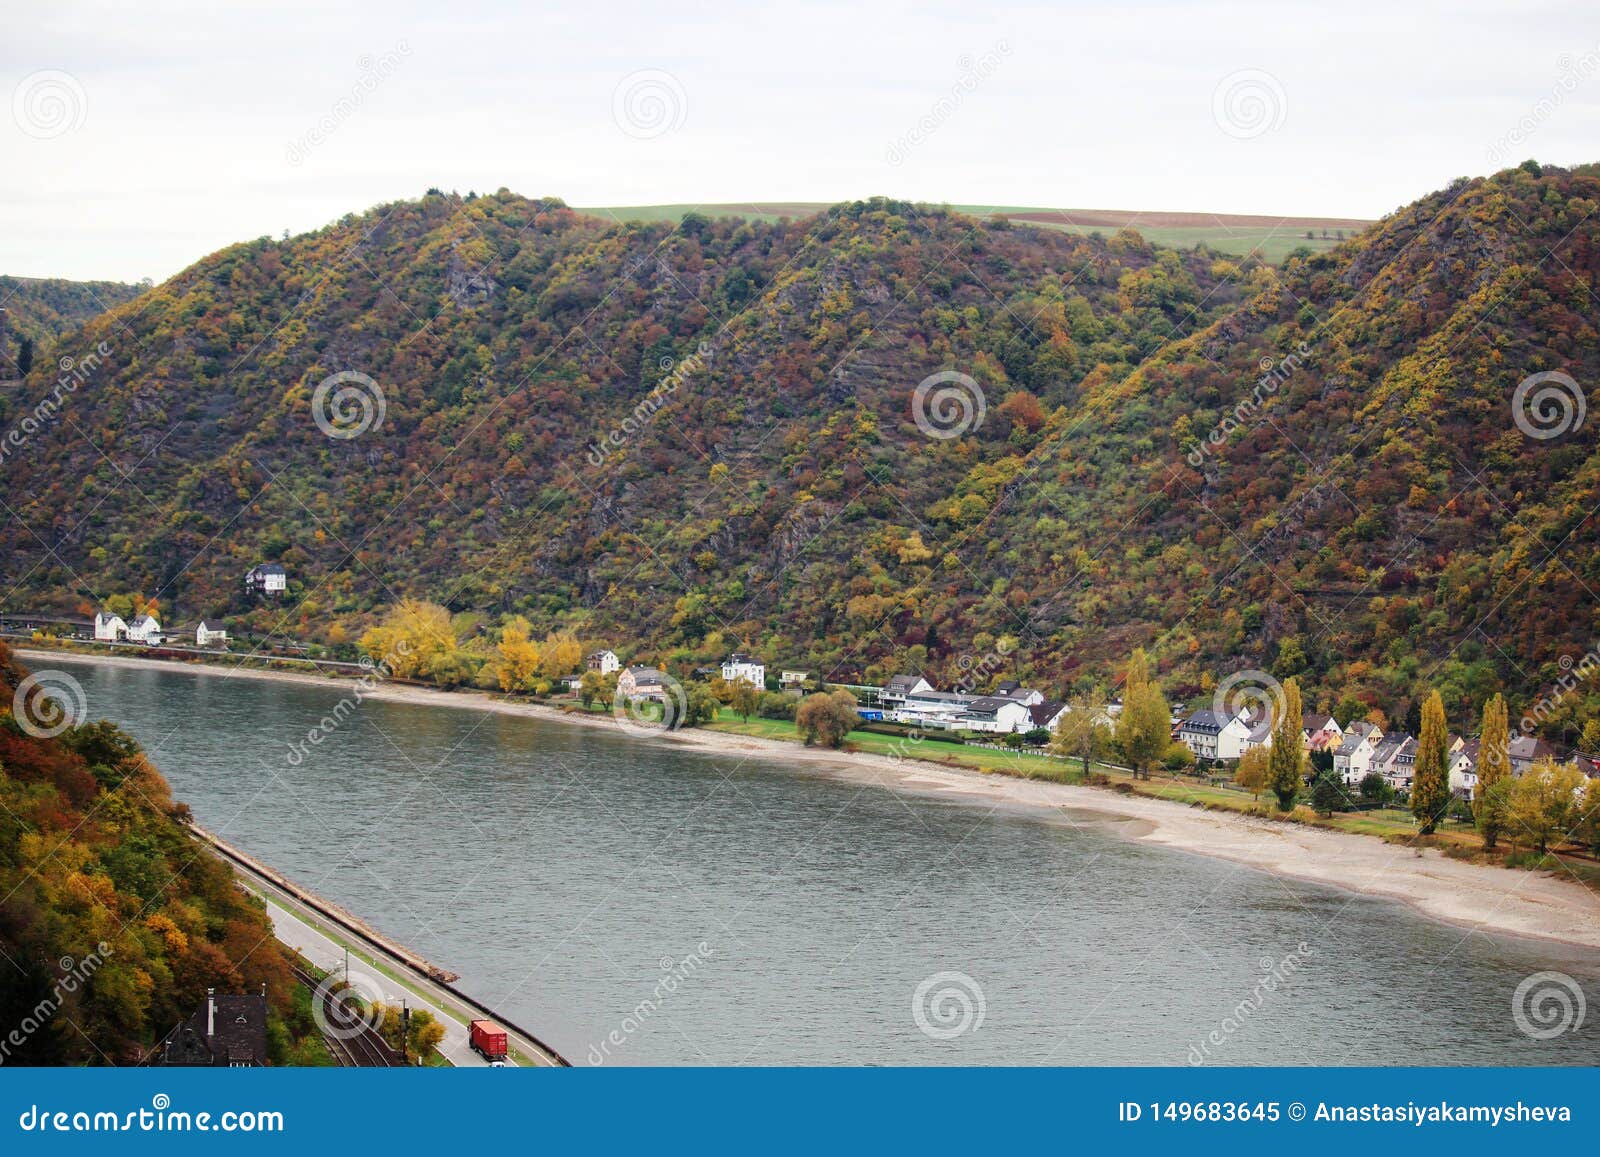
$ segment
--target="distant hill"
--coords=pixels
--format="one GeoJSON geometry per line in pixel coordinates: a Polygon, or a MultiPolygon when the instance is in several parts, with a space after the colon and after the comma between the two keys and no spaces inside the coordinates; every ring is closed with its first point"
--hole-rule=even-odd
{"type": "MultiPolygon", "coordinates": [[[[1370,219],[1116,210],[1065,210],[1011,206],[955,205],[952,210],[981,218],[995,215],[1081,234],[1100,233],[1108,235],[1124,228],[1135,228],[1152,243],[1179,248],[1207,247],[1235,257],[1255,256],[1275,264],[1297,249],[1325,252],[1371,225],[1370,219]]],[[[712,217],[740,216],[758,220],[802,219],[828,210],[825,203],[783,202],[758,202],[749,204],[673,205],[586,208],[580,211],[619,221],[679,221],[689,211],[712,217]]]]}
{"type": "MultiPolygon", "coordinates": [[[[1208,694],[1211,680],[1241,668],[1305,677],[1309,708],[1380,706],[1397,720],[1433,685],[1461,725],[1491,689],[1506,688],[1518,716],[1590,648],[1600,617],[1600,459],[1576,410],[1600,375],[1600,181],[1595,170],[1527,167],[1459,183],[1419,200],[1331,251],[1274,265],[1158,246],[1125,232],[1097,238],[892,201],[852,202],[789,224],[713,217],[622,225],[509,193],[393,203],[301,237],[233,245],[72,335],[83,346],[119,334],[118,354],[86,377],[65,413],[1,461],[0,575],[13,606],[83,612],[112,593],[154,596],[178,618],[223,615],[237,628],[340,644],[403,594],[445,603],[475,632],[515,613],[681,669],[738,646],[845,681],[919,669],[946,683],[992,663],[1057,691],[1107,681],[1134,645],[1148,646],[1174,696],[1208,694]],[[262,559],[281,560],[292,577],[283,602],[247,602],[240,576],[262,559]]],[[[1560,738],[1600,701],[1584,690],[1555,698],[1546,732],[1560,738]]],[[[36,370],[19,405],[47,396],[51,379],[36,370]]]]}
{"type": "Polygon", "coordinates": [[[0,337],[0,379],[16,377],[20,338],[32,340],[37,354],[63,333],[77,328],[93,317],[134,298],[145,287],[117,282],[22,278],[0,275],[0,309],[4,309],[7,333],[0,337]]]}

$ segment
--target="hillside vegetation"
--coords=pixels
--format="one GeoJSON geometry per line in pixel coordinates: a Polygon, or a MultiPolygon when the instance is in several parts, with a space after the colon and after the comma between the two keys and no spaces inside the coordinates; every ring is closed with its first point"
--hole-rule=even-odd
{"type": "MultiPolygon", "coordinates": [[[[1600,186],[1595,171],[1528,166],[1434,193],[1332,251],[1272,265],[1157,247],[1131,230],[1101,240],[889,201],[856,202],[792,223],[685,217],[680,224],[608,222],[509,194],[396,203],[286,242],[265,239],[227,249],[86,327],[71,340],[113,351],[53,422],[5,460],[4,569],[12,605],[84,611],[113,593],[152,597],[178,618],[223,615],[263,632],[346,645],[403,595],[445,603],[469,632],[522,613],[537,631],[572,629],[632,657],[700,663],[735,645],[845,681],[919,669],[947,680],[999,653],[1005,670],[1061,690],[1107,681],[1134,645],[1148,646],[1171,693],[1191,696],[1240,667],[1303,677],[1309,707],[1376,705],[1399,719],[1435,684],[1455,720],[1504,687],[1520,712],[1592,645],[1600,580],[1593,511],[1600,498],[1591,423],[1525,433],[1512,414],[1517,384],[1540,370],[1600,381],[1595,318],[1600,186]],[[382,395],[382,422],[349,439],[324,435],[312,410],[319,384],[342,371],[369,375],[382,395]],[[263,558],[283,561],[292,586],[282,603],[246,603],[239,576],[263,558]]],[[[1590,711],[1582,693],[1564,697],[1549,725],[1559,731],[1590,711]]],[[[44,397],[51,380],[36,372],[27,392],[44,397]]]]}
{"type": "Polygon", "coordinates": [[[0,275],[0,309],[6,310],[8,335],[0,343],[0,378],[16,377],[21,338],[30,341],[38,355],[63,334],[77,328],[93,317],[134,298],[144,287],[120,282],[22,278],[0,275]]]}
{"type": "MultiPolygon", "coordinates": [[[[0,970],[0,1018],[7,1027],[4,1064],[138,1064],[162,1037],[204,1001],[208,987],[224,993],[256,992],[265,984],[275,1009],[293,1009],[293,980],[264,910],[237,889],[230,869],[196,845],[184,828],[187,810],[172,800],[166,783],[131,739],[107,722],[72,727],[51,738],[55,716],[38,689],[25,692],[21,720],[11,710],[27,675],[0,642],[0,894],[0,970]]],[[[283,1023],[275,1020],[271,1031],[278,1060],[286,1059],[283,1023]]]]}

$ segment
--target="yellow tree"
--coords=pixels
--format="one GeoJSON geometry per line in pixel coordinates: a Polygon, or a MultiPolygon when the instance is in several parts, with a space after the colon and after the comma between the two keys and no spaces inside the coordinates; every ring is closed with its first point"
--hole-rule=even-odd
{"type": "Polygon", "coordinates": [[[1303,721],[1303,701],[1297,678],[1290,678],[1284,684],[1275,709],[1277,713],[1273,725],[1273,740],[1268,760],[1267,787],[1274,792],[1280,812],[1288,812],[1293,809],[1296,797],[1303,785],[1306,759],[1302,741],[1303,721]]]}
{"type": "Polygon", "coordinates": [[[403,599],[390,610],[381,624],[364,633],[360,645],[367,655],[394,675],[404,678],[431,675],[443,658],[455,650],[456,642],[448,611],[444,607],[414,599],[403,599]]]}
{"type": "Polygon", "coordinates": [[[1136,649],[1131,656],[1125,679],[1122,712],[1117,722],[1116,741],[1137,776],[1148,778],[1152,767],[1166,752],[1171,742],[1171,720],[1170,709],[1157,684],[1151,680],[1148,660],[1143,649],[1136,649]]]}
{"type": "Polygon", "coordinates": [[[1415,761],[1411,801],[1413,814],[1419,822],[1419,832],[1423,835],[1433,834],[1449,803],[1450,793],[1448,778],[1448,735],[1442,698],[1435,690],[1424,703],[1421,715],[1421,729],[1415,761]]]}
{"type": "Polygon", "coordinates": [[[1496,693],[1484,706],[1477,768],[1478,780],[1474,790],[1474,811],[1477,824],[1487,849],[1494,849],[1506,822],[1506,792],[1495,785],[1511,780],[1507,707],[1502,695],[1496,693]]]}
{"type": "Polygon", "coordinates": [[[1567,839],[1582,822],[1587,793],[1585,777],[1574,764],[1557,764],[1549,760],[1541,760],[1512,782],[1509,798],[1508,830],[1514,839],[1525,836],[1543,855],[1551,843],[1567,839]]]}
{"type": "Polygon", "coordinates": [[[540,647],[529,638],[529,625],[526,620],[519,617],[508,621],[502,629],[498,650],[497,676],[502,690],[508,693],[528,690],[542,665],[540,647]]]}
{"type": "Polygon", "coordinates": [[[1109,739],[1104,703],[1086,694],[1075,697],[1058,721],[1051,740],[1051,750],[1063,755],[1080,759],[1085,778],[1089,773],[1091,760],[1102,753],[1109,739]]]}
{"type": "Polygon", "coordinates": [[[1258,799],[1260,793],[1266,785],[1270,768],[1270,757],[1267,747],[1257,746],[1245,751],[1239,761],[1234,773],[1234,782],[1243,789],[1251,792],[1254,799],[1258,799]]]}
{"type": "Polygon", "coordinates": [[[539,670],[546,678],[556,679],[572,673],[580,667],[584,656],[583,646],[571,631],[549,633],[540,649],[539,670]]]}

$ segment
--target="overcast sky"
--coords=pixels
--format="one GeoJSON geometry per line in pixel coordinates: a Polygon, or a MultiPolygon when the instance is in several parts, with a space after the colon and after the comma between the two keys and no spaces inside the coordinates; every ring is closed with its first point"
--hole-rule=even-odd
{"type": "Polygon", "coordinates": [[[11,107],[0,113],[0,274],[159,280],[231,241],[317,227],[346,213],[437,187],[560,196],[573,206],[765,200],[835,201],[878,194],[959,203],[1377,217],[1447,182],[1533,157],[1560,165],[1600,160],[1600,28],[1594,3],[1202,3],[1005,6],[923,3],[716,5],[590,2],[413,4],[281,0],[260,4],[52,0],[6,6],[0,81],[11,107]]]}

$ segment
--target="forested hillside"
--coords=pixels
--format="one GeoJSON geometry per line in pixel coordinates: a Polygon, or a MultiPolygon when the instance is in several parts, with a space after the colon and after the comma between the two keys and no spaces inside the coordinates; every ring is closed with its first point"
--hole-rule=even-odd
{"type": "Polygon", "coordinates": [[[142,290],[141,286],[117,282],[22,278],[0,275],[0,308],[6,311],[6,334],[0,341],[0,379],[17,376],[19,360],[28,360],[22,345],[30,342],[36,357],[59,336],[80,326],[95,316],[132,299],[142,290]]]}
{"type": "MultiPolygon", "coordinates": [[[[396,203],[285,243],[265,239],[222,251],[67,339],[109,352],[46,425],[4,460],[3,574],[14,606],[86,610],[110,595],[144,595],[178,617],[222,615],[260,631],[341,645],[401,595],[440,601],[489,632],[508,613],[612,643],[624,655],[688,664],[739,646],[843,680],[920,668],[945,679],[999,649],[1009,670],[1060,689],[1108,678],[1133,645],[1145,645],[1179,695],[1241,666],[1303,676],[1314,704],[1367,703],[1400,713],[1434,683],[1455,712],[1501,686],[1528,700],[1592,645],[1600,577],[1592,510],[1600,498],[1592,429],[1512,401],[1529,374],[1560,370],[1582,386],[1600,379],[1595,317],[1600,184],[1594,169],[1540,171],[1532,165],[1429,195],[1331,253],[1291,259],[1281,268],[1153,247],[1130,231],[1102,241],[881,200],[847,204],[804,222],[612,224],[509,194],[396,203]],[[266,606],[245,600],[240,575],[269,558],[289,569],[290,597],[266,606]]],[[[26,393],[46,397],[53,378],[36,370],[26,393]]]]}
{"type": "MultiPolygon", "coordinates": [[[[172,801],[166,783],[133,741],[108,722],[65,728],[55,708],[0,642],[0,897],[0,970],[0,1014],[9,1032],[1,1059],[7,1065],[126,1064],[142,1061],[157,1041],[200,1006],[211,986],[223,993],[257,992],[265,983],[274,1007],[292,1011],[293,980],[265,912],[237,890],[231,870],[195,843],[184,830],[185,807],[172,801]]],[[[272,1026],[277,1059],[285,1060],[282,1027],[272,1026]]]]}

